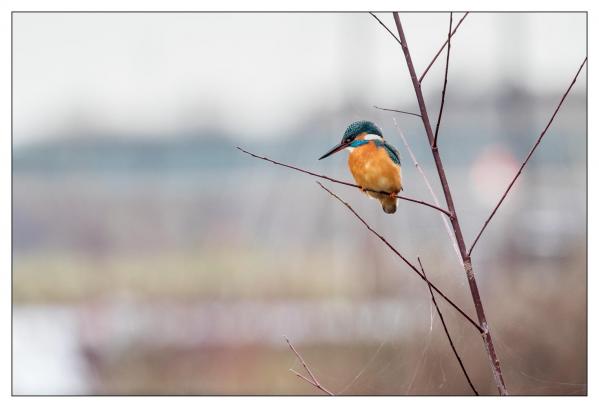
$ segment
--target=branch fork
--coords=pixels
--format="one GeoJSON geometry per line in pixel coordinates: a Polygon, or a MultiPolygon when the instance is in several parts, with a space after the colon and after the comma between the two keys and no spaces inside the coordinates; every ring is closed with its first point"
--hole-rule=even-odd
{"type": "MultiPolygon", "coordinates": [[[[395,39],[401,46],[410,74],[420,110],[420,114],[390,109],[374,107],[378,109],[411,115],[420,117],[423,123],[446,201],[447,209],[423,201],[397,195],[398,199],[409,201],[435,209],[448,217],[452,226],[458,254],[462,261],[476,311],[478,324],[440,290],[429,281],[419,258],[420,271],[381,235],[376,231],[347,203],[319,182],[320,186],[332,196],[346,206],[360,221],[404,262],[426,282],[433,302],[442,322],[444,330],[454,353],[467,380],[474,393],[478,394],[467,373],[454,345],[442,314],[434,296],[434,291],[442,297],[471,324],[480,332],[489,359],[494,380],[500,395],[508,395],[499,360],[495,352],[491,335],[478,288],[471,258],[471,253],[479,239],[545,135],[586,63],[588,58],[584,59],[572,81],[565,92],[544,129],[533,146],[513,179],[477,235],[471,247],[467,250],[443,165],[439,152],[437,141],[445,100],[451,39],[469,12],[465,13],[452,31],[453,14],[451,12],[447,39],[419,78],[416,74],[398,12],[393,13],[399,38],[374,14],[370,13],[395,39]],[[447,53],[444,82],[439,113],[434,134],[433,132],[421,88],[422,81],[443,50],[447,45],[447,53]]],[[[299,360],[307,373],[308,377],[293,369],[289,369],[297,376],[328,395],[335,395],[319,382],[304,360],[291,343],[288,338],[284,337],[290,348],[299,360]]],[[[315,173],[253,154],[241,148],[236,148],[253,157],[336,183],[361,189],[360,186],[315,173]]],[[[418,167],[417,160],[412,156],[415,166],[418,167]]],[[[390,195],[389,193],[367,190],[373,192],[390,195]]],[[[422,173],[425,180],[430,187],[426,176],[422,173]]],[[[434,197],[434,192],[430,189],[434,197]]]]}
{"type": "Polygon", "coordinates": [[[310,378],[308,378],[300,373],[293,369],[288,369],[297,376],[323,392],[331,396],[335,395],[321,384],[311,370],[303,358],[295,348],[287,337],[283,336],[290,348],[302,365],[308,374],[310,378]]]}

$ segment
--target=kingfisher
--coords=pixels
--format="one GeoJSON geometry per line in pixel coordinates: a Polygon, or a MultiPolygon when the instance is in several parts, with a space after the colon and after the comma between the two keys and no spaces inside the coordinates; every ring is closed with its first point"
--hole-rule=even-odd
{"type": "Polygon", "coordinates": [[[318,159],[320,160],[330,156],[335,153],[345,149],[349,150],[348,166],[356,182],[367,195],[380,201],[384,212],[390,214],[395,213],[397,208],[397,194],[403,190],[402,184],[400,155],[398,150],[385,141],[381,129],[371,121],[362,120],[351,123],[344,132],[341,142],[332,148],[318,159]],[[384,194],[379,192],[389,193],[384,194]]]}

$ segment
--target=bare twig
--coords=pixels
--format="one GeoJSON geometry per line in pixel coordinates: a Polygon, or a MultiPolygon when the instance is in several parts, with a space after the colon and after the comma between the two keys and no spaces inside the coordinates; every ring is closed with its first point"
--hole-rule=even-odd
{"type": "Polygon", "coordinates": [[[453,352],[458,362],[467,381],[475,395],[479,395],[470,378],[467,372],[460,356],[456,349],[450,334],[443,315],[437,303],[430,283],[426,275],[425,271],[421,262],[420,257],[418,257],[418,261],[423,275],[427,283],[428,288],[431,296],[432,301],[436,309],[441,321],[444,330],[453,352]]]}
{"type": "Polygon", "coordinates": [[[405,111],[392,109],[379,107],[377,106],[372,106],[376,109],[393,112],[407,114],[407,115],[411,115],[419,117],[421,117],[421,115],[419,114],[405,111]]]}
{"type": "Polygon", "coordinates": [[[447,84],[448,70],[450,54],[451,44],[451,35],[453,16],[453,12],[450,12],[450,18],[447,43],[447,54],[443,87],[440,108],[435,131],[434,138],[433,146],[437,148],[437,139],[440,125],[444,106],[445,100],[446,90],[447,84]]]}
{"type": "Polygon", "coordinates": [[[311,384],[325,393],[331,396],[335,395],[323,386],[322,386],[318,380],[312,372],[309,367],[305,361],[299,353],[294,347],[286,336],[283,336],[292,351],[296,356],[299,360],[311,379],[309,379],[304,376],[291,368],[290,371],[307,382],[311,384]]]}
{"type": "MultiPolygon", "coordinates": [[[[424,275],[391,244],[379,233],[375,230],[354,210],[352,206],[323,185],[317,181],[317,184],[332,196],[348,208],[365,227],[376,236],[390,249],[406,264],[416,273],[417,273],[422,280],[427,281],[424,275]]],[[[431,286],[433,290],[443,297],[450,305],[464,317],[482,334],[484,331],[482,327],[478,324],[440,290],[435,285],[430,282],[428,282],[431,286]]]]}
{"type": "MultiPolygon", "coordinates": [[[[444,43],[433,58],[418,80],[419,83],[421,83],[428,72],[445,47],[448,43],[449,39],[444,42],[444,43]]],[[[467,11],[457,24],[450,37],[452,37],[456,32],[463,21],[469,13],[467,11]]]]}
{"type": "MultiPolygon", "coordinates": [[[[261,156],[252,153],[245,150],[240,147],[235,147],[239,150],[253,157],[281,166],[291,169],[336,183],[360,189],[366,191],[380,194],[391,195],[391,193],[367,189],[363,189],[359,186],[355,184],[339,180],[323,175],[315,173],[290,165],[286,164],[261,156]]],[[[397,198],[403,200],[419,204],[438,210],[451,218],[452,214],[446,210],[440,207],[424,201],[398,195],[397,198]]]]}
{"type": "Polygon", "coordinates": [[[489,359],[495,383],[501,396],[508,394],[501,369],[500,363],[495,351],[484,310],[484,309],[470,258],[467,251],[448,182],[440,155],[436,146],[434,146],[434,138],[420,83],[417,77],[398,12],[393,13],[400,40],[402,43],[402,49],[410,74],[420,110],[422,121],[426,132],[448,208],[450,212],[454,215],[451,219],[452,225],[463,263],[480,326],[484,329],[482,337],[489,359]]]}
{"type": "Polygon", "coordinates": [[[379,18],[372,12],[369,12],[369,14],[377,20],[380,25],[384,27],[387,32],[401,45],[401,41],[397,37],[379,18]]]}
{"type": "Polygon", "coordinates": [[[317,384],[302,374],[293,369],[290,368],[289,371],[293,373],[298,377],[317,388],[318,388],[317,384]]]}
{"type": "MultiPolygon", "coordinates": [[[[424,182],[432,197],[434,202],[438,206],[440,206],[440,202],[423,168],[418,161],[409,144],[406,138],[394,117],[393,119],[394,123],[398,132],[407,151],[411,158],[414,165],[422,177],[424,182]]],[[[447,233],[449,237],[459,262],[462,262],[459,249],[454,235],[452,234],[451,227],[447,218],[440,214],[440,217],[445,227],[447,233]]]]}
{"type": "Polygon", "coordinates": [[[544,129],[534,144],[514,177],[501,197],[499,201],[485,222],[475,239],[468,252],[468,255],[470,255],[482,234],[504,200],[521,173],[543,138],[553,121],[574,84],[587,61],[587,57],[586,56],[569,86],[566,90],[544,129]]]}

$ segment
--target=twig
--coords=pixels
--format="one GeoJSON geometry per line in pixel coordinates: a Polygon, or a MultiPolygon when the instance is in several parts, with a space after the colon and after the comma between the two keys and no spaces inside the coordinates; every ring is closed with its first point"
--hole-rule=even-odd
{"type": "MultiPolygon", "coordinates": [[[[339,180],[323,175],[315,173],[290,165],[286,164],[264,157],[252,153],[245,150],[240,147],[235,147],[239,150],[251,156],[274,164],[288,168],[336,183],[360,189],[364,191],[387,195],[391,195],[391,193],[367,189],[363,189],[359,186],[355,184],[339,180]]],[[[438,210],[451,218],[452,214],[448,211],[440,207],[424,201],[397,195],[396,197],[399,199],[408,201],[419,204],[438,210]]]]}
{"type": "MultiPolygon", "coordinates": [[[[444,43],[433,58],[418,80],[419,83],[421,83],[428,72],[445,47],[448,43],[449,39],[444,42],[444,43]]],[[[450,37],[452,37],[456,32],[459,27],[462,23],[463,21],[469,13],[467,11],[457,24],[450,37]]]]}
{"type": "Polygon", "coordinates": [[[435,131],[433,146],[437,148],[437,139],[440,125],[444,106],[445,100],[446,90],[447,84],[448,70],[450,54],[451,44],[451,35],[453,16],[453,12],[450,12],[450,18],[448,34],[447,45],[447,54],[443,87],[440,108],[435,131]]]}
{"type": "Polygon", "coordinates": [[[392,109],[379,107],[377,106],[372,106],[376,109],[393,112],[407,114],[407,115],[411,115],[419,117],[421,117],[421,115],[419,114],[405,111],[392,109]]]}
{"type": "Polygon", "coordinates": [[[320,383],[310,369],[305,361],[299,353],[294,347],[286,336],[283,336],[292,351],[296,356],[299,360],[311,379],[311,380],[296,371],[292,369],[289,370],[307,382],[311,384],[325,393],[331,396],[334,396],[334,394],[323,386],[320,383]]]}
{"type": "MultiPolygon", "coordinates": [[[[407,151],[411,158],[414,165],[422,177],[426,186],[430,193],[436,205],[440,206],[439,200],[423,168],[418,161],[409,144],[406,138],[394,117],[393,119],[394,123],[398,132],[407,151]]],[[[462,263],[459,249],[454,235],[452,234],[451,227],[447,218],[440,214],[441,221],[442,220],[455,252],[459,262],[462,263]]]]}
{"type": "Polygon", "coordinates": [[[318,388],[317,384],[316,384],[311,380],[307,378],[307,377],[293,369],[290,368],[289,371],[293,373],[298,377],[302,379],[317,388],[318,388]]]}
{"type": "Polygon", "coordinates": [[[523,169],[533,154],[543,138],[561,107],[561,106],[577,79],[587,61],[587,57],[585,57],[574,78],[565,92],[562,96],[560,101],[553,113],[548,123],[534,144],[514,177],[501,197],[499,201],[485,222],[475,239],[468,252],[468,255],[470,255],[482,234],[504,200],[514,184],[522,172],[523,169]]]}
{"type": "MultiPolygon", "coordinates": [[[[391,244],[380,234],[375,230],[354,210],[352,206],[323,185],[317,181],[317,184],[332,196],[348,208],[365,227],[376,236],[390,249],[406,264],[415,272],[417,273],[422,280],[427,281],[424,275],[391,244]]],[[[433,290],[443,297],[448,303],[464,317],[482,334],[484,332],[483,328],[472,319],[467,314],[432,283],[428,282],[431,286],[433,290]]]]}
{"type": "Polygon", "coordinates": [[[377,20],[379,24],[383,26],[390,35],[401,45],[401,42],[393,32],[372,12],[369,12],[369,14],[377,20]]]}
{"type": "Polygon", "coordinates": [[[484,329],[482,337],[489,359],[495,383],[501,396],[508,394],[501,369],[500,363],[495,351],[484,310],[484,309],[470,258],[467,251],[448,182],[440,155],[438,149],[434,144],[434,138],[420,83],[417,77],[398,12],[394,12],[393,14],[400,39],[402,43],[402,48],[416,95],[422,117],[421,117],[429,142],[441,184],[449,211],[454,215],[451,219],[452,225],[463,263],[480,326],[484,329]]]}
{"type": "Polygon", "coordinates": [[[427,283],[428,288],[431,296],[432,301],[436,309],[441,321],[444,330],[453,352],[458,362],[467,381],[475,395],[479,395],[470,378],[466,370],[461,358],[458,353],[456,349],[442,313],[436,301],[431,285],[426,276],[426,274],[420,259],[418,256],[418,261],[422,272],[427,283]]]}

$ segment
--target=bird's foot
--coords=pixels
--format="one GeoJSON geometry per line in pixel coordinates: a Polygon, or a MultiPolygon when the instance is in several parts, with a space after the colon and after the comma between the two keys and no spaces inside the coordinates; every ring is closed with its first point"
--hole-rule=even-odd
{"type": "Polygon", "coordinates": [[[393,199],[397,199],[398,197],[398,193],[396,192],[391,192],[389,195],[389,197],[393,199]]]}

